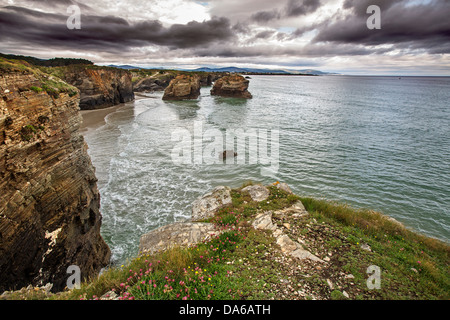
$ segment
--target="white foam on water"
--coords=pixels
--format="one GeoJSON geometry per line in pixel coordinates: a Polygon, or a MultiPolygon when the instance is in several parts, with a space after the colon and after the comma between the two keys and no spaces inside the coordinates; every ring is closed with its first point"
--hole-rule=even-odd
{"type": "Polygon", "coordinates": [[[291,77],[287,78],[256,76],[252,78],[253,100],[247,101],[217,98],[208,94],[209,88],[203,88],[200,100],[180,102],[165,102],[161,100],[162,93],[151,94],[151,98],[139,100],[121,107],[107,116],[105,125],[86,135],[92,160],[97,169],[103,217],[102,234],[112,250],[114,262],[121,263],[136,255],[140,236],[160,226],[191,217],[191,202],[217,185],[236,187],[249,180],[268,184],[277,180],[287,182],[295,193],[345,202],[352,205],[381,211],[426,234],[449,239],[450,166],[444,160],[450,156],[450,135],[448,131],[448,113],[435,100],[450,91],[442,90],[433,93],[434,100],[425,97],[432,88],[422,89],[422,83],[414,88],[418,92],[413,102],[410,97],[412,80],[385,84],[383,79],[316,77],[291,77]],[[172,162],[171,155],[175,142],[170,140],[174,129],[184,128],[192,133],[194,122],[201,122],[204,130],[214,127],[222,132],[228,129],[280,129],[280,156],[279,170],[269,177],[261,175],[261,164],[223,165],[179,165],[172,162]]]}

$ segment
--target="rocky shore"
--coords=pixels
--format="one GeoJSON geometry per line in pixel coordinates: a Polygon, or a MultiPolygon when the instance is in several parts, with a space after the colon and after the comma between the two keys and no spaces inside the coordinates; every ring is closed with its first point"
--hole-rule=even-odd
{"type": "Polygon", "coordinates": [[[37,299],[150,300],[234,300],[306,300],[425,299],[448,299],[448,279],[447,266],[450,248],[446,244],[410,231],[400,223],[384,215],[368,210],[355,210],[347,206],[295,195],[287,184],[276,182],[269,185],[249,184],[233,189],[226,186],[219,186],[194,201],[191,207],[192,219],[163,226],[141,236],[138,256],[125,266],[111,268],[95,279],[86,283],[78,290],[65,291],[57,294],[49,293],[49,287],[30,287],[14,292],[3,293],[0,299],[37,299]],[[377,280],[371,268],[380,268],[382,277],[377,280]]]}
{"type": "MultiPolygon", "coordinates": [[[[156,252],[167,250],[171,247],[196,245],[220,234],[225,230],[217,231],[213,223],[190,222],[181,222],[162,227],[142,236],[140,242],[139,254],[152,254],[156,252]]],[[[258,214],[251,223],[252,227],[257,230],[262,230],[271,231],[282,252],[300,260],[307,259],[318,262],[324,262],[322,260],[303,248],[301,244],[292,240],[283,232],[283,228],[279,228],[272,220],[273,217],[282,217],[287,215],[297,219],[308,214],[301,202],[297,201],[291,206],[281,210],[273,211],[266,211],[258,214]]],[[[231,192],[231,188],[224,186],[219,186],[210,192],[197,199],[192,205],[192,221],[199,221],[213,218],[217,211],[222,208],[232,204],[231,192]]],[[[270,196],[270,192],[268,188],[262,185],[251,185],[242,189],[242,192],[247,193],[251,197],[252,201],[259,202],[267,200],[270,196]]],[[[286,183],[277,184],[277,188],[283,190],[288,194],[292,194],[292,192],[286,183]]]]}
{"type": "MultiPolygon", "coordinates": [[[[171,250],[186,250],[197,259],[196,251],[206,259],[205,270],[211,269],[210,262],[221,256],[213,252],[232,250],[222,263],[218,262],[215,266],[222,265],[228,270],[228,289],[234,281],[241,284],[236,294],[229,296],[234,299],[279,299],[287,300],[308,299],[320,300],[375,299],[399,299],[448,298],[446,265],[450,251],[449,245],[413,232],[394,219],[369,210],[356,210],[344,205],[336,205],[320,200],[299,197],[293,193],[287,184],[276,182],[270,185],[253,184],[234,189],[224,186],[217,187],[192,203],[192,220],[173,224],[141,236],[140,257],[149,260],[154,256],[159,259],[171,250]],[[380,268],[382,274],[378,288],[371,268],[380,268]],[[236,247],[229,247],[225,241],[234,235],[234,240],[241,238],[236,247]]],[[[116,295],[116,299],[130,298],[128,294],[116,295]]],[[[220,285],[215,282],[215,287],[220,291],[220,285]]]]}
{"type": "MultiPolygon", "coordinates": [[[[196,199],[191,206],[192,219],[171,224],[142,234],[136,257],[125,266],[108,268],[99,276],[100,270],[109,264],[110,250],[100,234],[101,223],[100,200],[95,171],[87,152],[87,146],[80,133],[81,117],[79,110],[80,89],[63,81],[53,73],[46,73],[29,65],[0,58],[0,187],[2,193],[0,207],[0,292],[5,290],[0,299],[77,299],[110,300],[159,299],[163,300],[254,299],[449,299],[449,284],[448,265],[450,250],[448,244],[415,233],[393,219],[371,210],[353,209],[346,205],[295,195],[287,184],[278,182],[268,185],[248,183],[238,188],[219,186],[196,199]],[[66,290],[67,270],[70,265],[80,266],[83,283],[80,289],[66,290]],[[381,271],[381,277],[374,278],[373,267],[381,271]]],[[[130,97],[127,73],[110,73],[92,67],[87,78],[74,77],[73,82],[83,89],[88,97],[98,102],[96,88],[104,87],[104,97],[130,97]],[[125,93],[120,93],[122,85],[128,88],[125,93]]],[[[197,99],[203,81],[198,75],[182,75],[174,77],[166,89],[165,100],[197,99]]],[[[236,75],[215,80],[214,94],[230,97],[249,98],[248,81],[236,75]]]]}

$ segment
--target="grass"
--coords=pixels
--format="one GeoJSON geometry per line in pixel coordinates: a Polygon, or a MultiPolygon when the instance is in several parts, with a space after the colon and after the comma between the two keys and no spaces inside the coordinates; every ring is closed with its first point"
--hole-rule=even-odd
{"type": "Polygon", "coordinates": [[[31,86],[30,89],[31,90],[37,93],[41,93],[43,90],[42,88],[35,86],[31,86]]]}
{"type": "Polygon", "coordinates": [[[51,68],[31,66],[29,63],[19,60],[10,60],[0,57],[0,70],[5,73],[10,72],[20,72],[34,75],[40,84],[39,86],[31,86],[29,90],[39,93],[44,91],[52,97],[58,99],[60,94],[65,93],[72,97],[78,95],[78,89],[68,84],[60,79],[62,75],[57,73],[56,68],[51,68]]]}
{"type": "Polygon", "coordinates": [[[242,191],[242,187],[231,191],[232,204],[217,211],[214,217],[207,220],[226,232],[210,240],[189,248],[179,247],[151,255],[140,255],[122,267],[112,267],[97,278],[84,282],[81,288],[52,295],[46,299],[98,299],[108,292],[117,294],[120,300],[173,300],[192,299],[196,300],[269,299],[327,299],[338,300],[353,299],[357,300],[378,299],[449,299],[450,285],[448,269],[449,257],[449,245],[413,232],[380,214],[369,210],[358,210],[343,204],[289,194],[273,186],[269,186],[270,196],[265,202],[254,202],[247,193],[242,191]],[[252,229],[251,222],[258,213],[269,210],[276,211],[290,206],[300,199],[310,214],[299,218],[288,216],[274,216],[273,220],[291,239],[301,242],[303,247],[327,262],[318,264],[308,260],[300,261],[281,253],[272,232],[252,229]],[[381,269],[381,289],[368,289],[367,282],[370,276],[366,269],[373,264],[381,269]],[[362,243],[370,247],[370,251],[361,248],[362,243]]]}
{"type": "Polygon", "coordinates": [[[446,243],[414,232],[381,214],[370,210],[356,210],[346,205],[310,198],[301,198],[307,210],[312,213],[312,217],[331,228],[340,236],[331,237],[325,244],[329,250],[340,250],[341,254],[339,258],[341,268],[354,275],[357,282],[364,283],[368,277],[364,267],[371,265],[378,265],[382,271],[382,290],[369,292],[363,285],[364,290],[360,293],[359,298],[400,299],[448,299],[450,290],[449,263],[450,247],[446,243]],[[360,249],[360,244],[367,244],[371,249],[370,253],[360,249]]]}

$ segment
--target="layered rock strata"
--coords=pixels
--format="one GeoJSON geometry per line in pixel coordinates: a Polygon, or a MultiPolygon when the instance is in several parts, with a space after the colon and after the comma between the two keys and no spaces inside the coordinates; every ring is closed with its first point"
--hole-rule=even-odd
{"type": "Polygon", "coordinates": [[[248,90],[249,85],[249,81],[242,76],[238,75],[228,75],[230,76],[225,76],[215,81],[214,85],[211,91],[211,95],[226,97],[230,97],[250,99],[253,98],[251,94],[248,90]]]}
{"type": "MultiPolygon", "coordinates": [[[[160,74],[159,73],[141,78],[139,76],[133,85],[133,92],[145,92],[164,91],[169,85],[171,80],[173,80],[177,75],[173,73],[168,73],[160,74]]],[[[211,86],[213,82],[217,80],[221,75],[214,73],[198,73],[194,74],[199,77],[200,86],[211,86]]]]}
{"type": "Polygon", "coordinates": [[[110,251],[100,234],[101,216],[99,209],[100,199],[95,172],[87,152],[87,146],[79,131],[82,119],[79,110],[79,94],[77,89],[72,87],[68,92],[50,91],[52,95],[42,89],[49,87],[43,81],[50,81],[50,77],[39,79],[36,70],[10,67],[0,70],[0,188],[0,291],[20,288],[28,285],[41,286],[49,283],[53,284],[53,292],[64,289],[68,276],[67,269],[71,264],[80,267],[82,279],[95,276],[105,266],[109,263],[110,251]]]}
{"type": "Polygon", "coordinates": [[[200,78],[196,75],[179,75],[171,81],[169,85],[166,89],[164,93],[163,100],[178,100],[197,99],[200,95],[200,78]]]}
{"type": "Polygon", "coordinates": [[[132,76],[129,71],[115,68],[106,68],[86,66],[70,66],[62,69],[61,78],[68,83],[76,87],[80,90],[80,110],[86,110],[101,109],[110,107],[122,103],[133,101],[135,97],[133,91],[132,76]]]}

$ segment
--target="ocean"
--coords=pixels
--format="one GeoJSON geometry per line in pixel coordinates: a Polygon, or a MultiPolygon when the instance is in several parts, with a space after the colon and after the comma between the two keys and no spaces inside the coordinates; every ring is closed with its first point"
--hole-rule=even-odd
{"type": "MultiPolygon", "coordinates": [[[[101,123],[85,125],[83,131],[96,172],[101,196],[102,234],[112,251],[114,263],[121,264],[136,256],[141,235],[161,226],[190,217],[192,202],[216,186],[223,185],[238,187],[248,181],[269,184],[278,181],[287,183],[294,193],[346,203],[357,208],[369,208],[393,217],[415,231],[450,243],[450,77],[301,76],[251,76],[249,90],[254,98],[249,100],[210,96],[210,87],[203,87],[199,100],[172,102],[162,100],[162,92],[149,93],[133,102],[114,107],[101,123]],[[233,149],[237,154],[236,158],[219,159],[219,152],[233,149]]],[[[94,113],[84,113],[86,121],[94,113]]]]}

